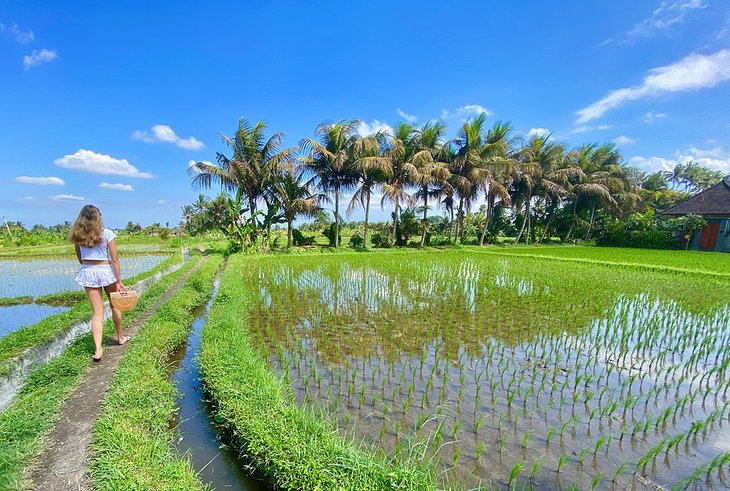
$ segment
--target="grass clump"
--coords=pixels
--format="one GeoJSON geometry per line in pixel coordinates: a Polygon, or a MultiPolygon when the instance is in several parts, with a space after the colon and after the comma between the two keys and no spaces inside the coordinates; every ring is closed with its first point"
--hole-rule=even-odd
{"type": "Polygon", "coordinates": [[[185,490],[204,489],[187,459],[179,459],[171,450],[176,433],[169,425],[176,408],[176,390],[169,380],[167,362],[171,354],[185,342],[193,321],[192,310],[205,303],[212,289],[212,281],[222,262],[222,256],[211,256],[188,280],[183,287],[143,325],[119,365],[103,403],[103,409],[94,429],[91,471],[95,489],[104,490],[149,489],[176,489],[185,490]]]}
{"type": "Polygon", "coordinates": [[[223,275],[219,292],[211,310],[208,323],[204,330],[201,348],[201,367],[205,385],[216,405],[216,416],[225,426],[232,436],[234,446],[265,480],[278,489],[426,490],[434,488],[432,477],[426,470],[394,461],[387,461],[384,457],[344,439],[335,428],[310,412],[293,403],[290,389],[270,371],[266,361],[252,345],[249,333],[241,324],[241,318],[250,303],[250,298],[240,285],[243,256],[232,256],[223,275]]]}
{"type": "MultiPolygon", "coordinates": [[[[30,375],[11,405],[0,414],[0,489],[22,489],[29,475],[29,465],[45,448],[48,436],[54,425],[63,403],[76,386],[90,363],[89,358],[94,349],[91,333],[87,333],[77,339],[60,355],[44,365],[30,375]]],[[[193,265],[192,260],[178,270],[169,274],[146,290],[135,309],[124,314],[124,323],[131,322],[168,291],[181,276],[187,273],[193,265]]],[[[115,332],[111,319],[104,323],[104,336],[113,336],[115,332]]]]}

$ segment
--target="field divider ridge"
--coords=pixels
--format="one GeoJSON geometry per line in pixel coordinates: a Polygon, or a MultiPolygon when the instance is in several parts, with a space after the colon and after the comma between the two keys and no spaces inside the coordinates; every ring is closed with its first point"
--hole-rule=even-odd
{"type": "MultiPolygon", "coordinates": [[[[88,302],[82,302],[65,312],[48,317],[35,324],[11,333],[0,339],[0,411],[4,410],[12,401],[31,372],[59,355],[78,337],[90,331],[91,308],[88,302]]],[[[176,255],[147,272],[132,278],[135,283],[128,287],[142,294],[153,284],[165,276],[179,269],[184,263],[180,255],[176,255]]],[[[108,301],[104,301],[104,321],[111,319],[111,311],[108,301]]]]}
{"type": "MultiPolygon", "coordinates": [[[[91,333],[86,333],[73,341],[63,353],[31,373],[15,399],[0,415],[0,489],[26,489],[32,462],[46,447],[49,437],[63,405],[83,377],[90,369],[90,357],[94,347],[91,333]]],[[[194,261],[187,261],[181,267],[150,286],[140,298],[137,307],[124,315],[125,329],[141,322],[159,307],[160,302],[185,278],[196,265],[194,261]]],[[[104,322],[104,338],[108,339],[115,335],[112,320],[104,322]]],[[[108,345],[106,356],[119,348],[108,345]]]]}
{"type": "Polygon", "coordinates": [[[267,362],[253,346],[244,319],[250,303],[250,294],[242,283],[240,270],[245,266],[246,259],[239,255],[230,258],[222,277],[218,294],[214,301],[202,337],[200,362],[204,385],[211,399],[215,416],[221,421],[245,464],[255,470],[255,475],[277,489],[398,490],[434,490],[433,476],[427,469],[386,457],[378,451],[343,438],[334,424],[293,402],[291,390],[270,368],[267,362]]]}
{"type": "Polygon", "coordinates": [[[172,449],[177,430],[170,425],[177,407],[177,389],[169,379],[168,366],[170,357],[187,339],[193,323],[193,310],[205,304],[212,292],[213,282],[221,267],[224,258],[216,255],[210,257],[188,280],[141,328],[135,341],[119,364],[103,401],[99,417],[93,427],[93,439],[90,457],[89,470],[94,488],[100,490],[123,489],[182,489],[186,490],[205,489],[188,459],[177,455],[172,449]]]}

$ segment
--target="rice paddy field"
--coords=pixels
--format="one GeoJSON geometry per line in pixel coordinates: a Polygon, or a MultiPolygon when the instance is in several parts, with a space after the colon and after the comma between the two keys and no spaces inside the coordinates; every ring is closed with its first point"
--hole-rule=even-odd
{"type": "MultiPolygon", "coordinates": [[[[61,298],[65,293],[71,305],[78,300],[78,296],[68,294],[74,292],[80,295],[84,292],[75,281],[80,265],[76,259],[69,256],[57,258],[49,258],[33,256],[8,256],[0,259],[0,337],[29,325],[35,324],[45,318],[68,310],[68,305],[45,305],[41,302],[34,302],[33,299],[50,295],[63,294],[53,303],[65,303],[61,298]]],[[[142,253],[119,257],[124,278],[131,278],[146,272],[156,267],[169,257],[169,254],[142,253]]]]}
{"type": "Polygon", "coordinates": [[[632,489],[727,489],[730,485],[730,402],[727,397],[730,384],[730,256],[684,252],[542,247],[499,250],[392,251],[379,253],[256,257],[245,260],[240,285],[250,301],[239,317],[273,370],[291,386],[294,399],[334,420],[348,437],[433,469],[438,486],[459,488],[632,489]]]}

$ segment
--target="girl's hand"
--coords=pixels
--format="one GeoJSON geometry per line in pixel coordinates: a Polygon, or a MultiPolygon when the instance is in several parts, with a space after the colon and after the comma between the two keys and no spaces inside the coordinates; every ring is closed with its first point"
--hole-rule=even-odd
{"type": "Polygon", "coordinates": [[[126,292],[127,290],[127,289],[123,284],[121,280],[120,280],[116,282],[116,291],[119,292],[126,292]]]}

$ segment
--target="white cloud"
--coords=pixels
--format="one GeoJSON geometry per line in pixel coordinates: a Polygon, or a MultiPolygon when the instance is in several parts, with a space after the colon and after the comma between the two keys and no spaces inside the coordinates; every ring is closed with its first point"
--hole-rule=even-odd
{"type": "Polygon", "coordinates": [[[589,132],[594,131],[600,131],[610,129],[614,126],[613,125],[605,124],[595,126],[591,126],[585,125],[574,128],[571,132],[573,134],[577,134],[589,132]]]}
{"type": "Polygon", "coordinates": [[[55,60],[58,56],[56,50],[49,50],[44,48],[40,50],[33,50],[31,54],[24,56],[23,61],[23,67],[26,71],[33,67],[38,67],[44,63],[49,62],[55,60]]]}
{"type": "Polygon", "coordinates": [[[34,202],[35,200],[36,199],[32,196],[28,196],[21,198],[20,201],[26,203],[34,202]]]}
{"type": "MultiPolygon", "coordinates": [[[[198,161],[194,160],[189,160],[188,163],[188,170],[189,172],[193,172],[197,174],[201,172],[195,167],[195,165],[198,161]]],[[[208,165],[213,165],[212,162],[203,160],[205,161],[200,161],[201,162],[208,165]]]]}
{"type": "Polygon", "coordinates": [[[484,114],[488,116],[492,115],[493,111],[479,104],[466,104],[452,111],[445,108],[441,110],[440,117],[441,120],[445,120],[455,118],[460,118],[461,120],[465,120],[473,116],[484,114]]]}
{"type": "Polygon", "coordinates": [[[633,138],[623,135],[617,137],[612,140],[614,144],[621,146],[637,144],[638,140],[637,138],[633,138]]]}
{"type": "Polygon", "coordinates": [[[30,29],[24,29],[16,24],[14,24],[7,26],[1,23],[0,24],[0,32],[6,32],[10,34],[15,40],[17,42],[21,44],[26,44],[34,40],[34,32],[30,29]]]}
{"type": "Polygon", "coordinates": [[[154,178],[152,174],[140,171],[125,159],[117,159],[108,155],[97,153],[89,150],[81,149],[73,154],[64,156],[54,161],[54,164],[60,167],[68,169],[106,175],[116,175],[128,177],[143,178],[154,178]]]}
{"type": "Polygon", "coordinates": [[[600,117],[609,110],[620,106],[627,102],[669,93],[689,91],[712,87],[722,82],[730,79],[730,49],[724,49],[709,55],[692,54],[670,65],[651,69],[640,85],[611,91],[608,95],[596,102],[576,112],[578,116],[577,124],[582,124],[600,117]]]}
{"type": "Polygon", "coordinates": [[[643,118],[643,121],[648,124],[651,124],[655,122],[660,119],[663,119],[667,117],[667,113],[652,111],[648,111],[643,118]]]}
{"type": "Polygon", "coordinates": [[[701,0],[680,0],[676,1],[664,1],[653,11],[651,16],[634,25],[632,29],[626,33],[628,37],[652,37],[658,34],[667,32],[672,27],[683,22],[688,13],[693,10],[706,8],[707,4],[703,4],[701,0]]]}
{"type": "Polygon", "coordinates": [[[649,172],[664,171],[672,170],[677,164],[685,164],[691,161],[708,168],[730,174],[730,153],[725,151],[721,146],[719,146],[706,150],[702,150],[692,145],[687,148],[688,149],[675,151],[674,158],[669,158],[654,156],[650,157],[636,156],[629,159],[630,164],[641,169],[649,172]]]}
{"type": "Polygon", "coordinates": [[[124,191],[130,192],[135,190],[131,185],[119,183],[112,183],[102,182],[99,186],[99,188],[106,189],[124,191]]]}
{"type": "Polygon", "coordinates": [[[145,131],[137,130],[131,134],[131,138],[137,140],[149,143],[163,142],[172,143],[181,148],[188,150],[199,150],[206,147],[203,142],[193,137],[183,138],[179,137],[170,126],[164,125],[154,125],[150,131],[145,131]]]}
{"type": "Polygon", "coordinates": [[[63,186],[65,183],[62,178],[54,177],[36,177],[22,176],[18,176],[15,180],[17,182],[29,184],[40,185],[46,186],[49,185],[63,186]]]}
{"type": "Polygon", "coordinates": [[[159,205],[168,205],[172,204],[171,202],[167,200],[161,199],[162,200],[158,200],[157,203],[159,205]]]}
{"type": "Polygon", "coordinates": [[[417,116],[406,113],[399,108],[397,108],[396,111],[398,115],[406,121],[410,123],[414,123],[418,120],[417,116]]]}
{"type": "Polygon", "coordinates": [[[544,128],[531,128],[527,133],[527,138],[530,138],[534,136],[541,137],[545,137],[549,136],[551,133],[550,129],[544,128]]]}
{"type": "Polygon", "coordinates": [[[613,43],[614,39],[612,38],[607,38],[607,39],[603,41],[603,42],[599,44],[599,47],[602,47],[610,44],[613,43]]]}
{"type": "Polygon", "coordinates": [[[380,132],[392,135],[393,131],[392,127],[385,123],[376,119],[368,123],[361,121],[358,127],[357,132],[360,137],[366,137],[374,134],[380,132]]]}
{"type": "Polygon", "coordinates": [[[50,200],[58,202],[65,202],[84,201],[85,198],[71,194],[57,194],[59,195],[49,196],[50,200]]]}

